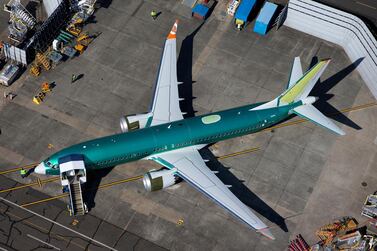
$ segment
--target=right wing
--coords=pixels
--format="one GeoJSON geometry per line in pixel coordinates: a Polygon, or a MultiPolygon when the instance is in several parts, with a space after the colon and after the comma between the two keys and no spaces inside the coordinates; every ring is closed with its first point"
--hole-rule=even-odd
{"type": "Polygon", "coordinates": [[[149,159],[154,161],[170,169],[176,169],[176,174],[200,191],[216,202],[221,206],[226,209],[243,222],[267,237],[274,240],[274,236],[270,232],[267,226],[243,203],[236,197],[206,165],[198,151],[193,146],[184,148],[150,156],[149,159]]]}
{"type": "Polygon", "coordinates": [[[302,67],[301,64],[300,57],[295,57],[294,62],[292,66],[291,72],[290,75],[289,82],[287,88],[288,89],[294,85],[303,75],[302,67]]]}

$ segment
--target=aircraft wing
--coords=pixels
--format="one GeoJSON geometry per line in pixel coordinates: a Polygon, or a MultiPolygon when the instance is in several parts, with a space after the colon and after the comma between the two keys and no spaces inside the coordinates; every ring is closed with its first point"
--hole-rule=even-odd
{"type": "Polygon", "coordinates": [[[212,199],[242,221],[260,233],[271,239],[274,239],[267,226],[243,203],[236,197],[206,165],[200,154],[194,146],[154,155],[149,158],[170,169],[176,168],[176,174],[200,191],[212,199]]]}
{"type": "Polygon", "coordinates": [[[183,116],[179,106],[179,100],[177,76],[176,39],[176,35],[178,23],[178,19],[174,24],[166,40],[160,64],[157,78],[155,86],[153,101],[151,107],[151,111],[153,115],[151,126],[170,122],[183,119],[183,116]]]}

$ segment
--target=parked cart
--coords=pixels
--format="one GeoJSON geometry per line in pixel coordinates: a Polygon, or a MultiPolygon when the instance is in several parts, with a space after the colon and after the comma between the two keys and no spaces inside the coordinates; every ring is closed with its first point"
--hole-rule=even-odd
{"type": "Polygon", "coordinates": [[[369,218],[373,218],[373,219],[377,218],[377,198],[376,191],[374,194],[368,195],[366,199],[362,208],[361,215],[365,216],[369,218]]]}
{"type": "Polygon", "coordinates": [[[17,76],[19,72],[20,68],[19,66],[13,64],[9,64],[4,67],[0,74],[0,83],[6,86],[7,86],[11,85],[14,80],[17,76]]]}

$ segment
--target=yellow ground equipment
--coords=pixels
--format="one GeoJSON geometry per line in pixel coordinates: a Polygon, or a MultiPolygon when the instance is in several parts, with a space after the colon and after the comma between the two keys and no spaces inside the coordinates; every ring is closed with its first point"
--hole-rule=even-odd
{"type": "Polygon", "coordinates": [[[96,33],[95,35],[91,36],[90,37],[88,33],[82,33],[76,40],[76,42],[75,49],[81,54],[86,48],[93,40],[97,35],[96,33]]]}
{"type": "Polygon", "coordinates": [[[36,95],[33,98],[33,102],[38,105],[43,102],[45,97],[48,92],[51,92],[52,88],[51,84],[47,83],[49,82],[45,82],[43,83],[42,83],[40,92],[36,95]]]}
{"type": "Polygon", "coordinates": [[[44,82],[41,87],[42,93],[46,93],[51,91],[51,87],[49,83],[48,82],[44,82]]]}
{"type": "Polygon", "coordinates": [[[83,20],[84,19],[79,18],[70,23],[66,29],[68,32],[77,37],[78,37],[82,30],[83,20]]]}
{"type": "Polygon", "coordinates": [[[41,93],[37,93],[39,94],[33,97],[33,101],[34,103],[40,105],[38,104],[42,103],[44,98],[45,98],[46,94],[42,92],[39,92],[41,93]]]}
{"type": "Polygon", "coordinates": [[[337,220],[330,224],[326,225],[322,227],[317,231],[316,230],[316,234],[318,237],[323,243],[323,245],[327,245],[331,243],[336,236],[341,232],[343,232],[351,230],[356,228],[358,224],[356,220],[354,218],[348,217],[344,217],[338,220],[337,220]]]}
{"type": "Polygon", "coordinates": [[[38,76],[40,75],[41,71],[40,66],[35,64],[32,64],[30,70],[29,69],[30,74],[31,74],[37,77],[38,76]]]}
{"type": "Polygon", "coordinates": [[[38,53],[36,54],[37,64],[38,64],[42,65],[45,70],[47,71],[51,69],[51,63],[49,59],[43,54],[42,53],[38,53]]]}
{"type": "Polygon", "coordinates": [[[79,44],[76,44],[74,48],[76,48],[74,49],[80,53],[78,54],[82,54],[85,49],[85,46],[82,45],[78,43],[79,44]]]}

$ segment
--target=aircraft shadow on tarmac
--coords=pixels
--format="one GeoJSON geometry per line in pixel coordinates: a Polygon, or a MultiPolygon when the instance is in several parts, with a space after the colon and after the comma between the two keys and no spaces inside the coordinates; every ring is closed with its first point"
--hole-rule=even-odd
{"type": "Polygon", "coordinates": [[[192,33],[185,37],[185,38],[182,42],[180,51],[178,56],[177,63],[177,76],[178,82],[181,82],[182,84],[178,86],[179,96],[184,99],[180,103],[180,107],[182,111],[186,113],[185,117],[194,117],[196,112],[193,108],[193,101],[196,97],[193,97],[193,84],[196,82],[192,80],[193,49],[193,44],[195,35],[196,35],[205,23],[206,22],[202,22],[192,33]]]}
{"type": "Polygon", "coordinates": [[[93,208],[95,207],[95,197],[99,188],[102,179],[108,175],[113,169],[115,167],[108,167],[110,168],[101,169],[87,173],[87,181],[84,186],[83,189],[83,199],[86,204],[89,211],[93,208]]]}
{"type": "Polygon", "coordinates": [[[220,162],[217,159],[213,154],[208,148],[203,148],[200,152],[204,159],[211,160],[205,164],[213,171],[218,171],[217,176],[223,183],[227,185],[231,185],[230,189],[235,196],[243,202],[243,203],[251,208],[270,221],[274,223],[281,228],[285,232],[289,232],[284,218],[281,216],[273,209],[248,188],[244,183],[244,181],[240,180],[226,167],[220,162]]]}
{"type": "MultiPolygon", "coordinates": [[[[323,81],[319,80],[319,83],[316,84],[310,94],[312,96],[319,97],[319,100],[313,105],[318,109],[328,116],[342,124],[346,125],[354,129],[358,130],[363,129],[354,122],[333,106],[327,102],[335,95],[326,93],[329,91],[340,82],[347,76],[352,73],[363,60],[365,58],[360,58],[355,61],[332,76],[323,81]]],[[[318,57],[313,57],[309,68],[314,65],[318,62],[318,57]]]]}
{"type": "MultiPolygon", "coordinates": [[[[213,170],[219,171],[218,176],[223,183],[228,185],[232,185],[231,191],[244,203],[272,222],[278,225],[283,231],[287,232],[288,230],[287,226],[283,217],[281,216],[256,195],[252,192],[235,176],[225,167],[221,164],[208,148],[204,148],[200,152],[205,158],[211,160],[207,164],[210,169],[213,170]]],[[[194,116],[196,111],[193,108],[193,99],[194,101],[192,85],[195,83],[192,79],[193,47],[194,37],[206,22],[203,22],[190,34],[183,40],[177,62],[177,75],[178,81],[184,83],[179,86],[179,91],[180,97],[186,99],[180,102],[180,106],[182,111],[187,113],[185,117],[190,117],[194,116]]]]}

